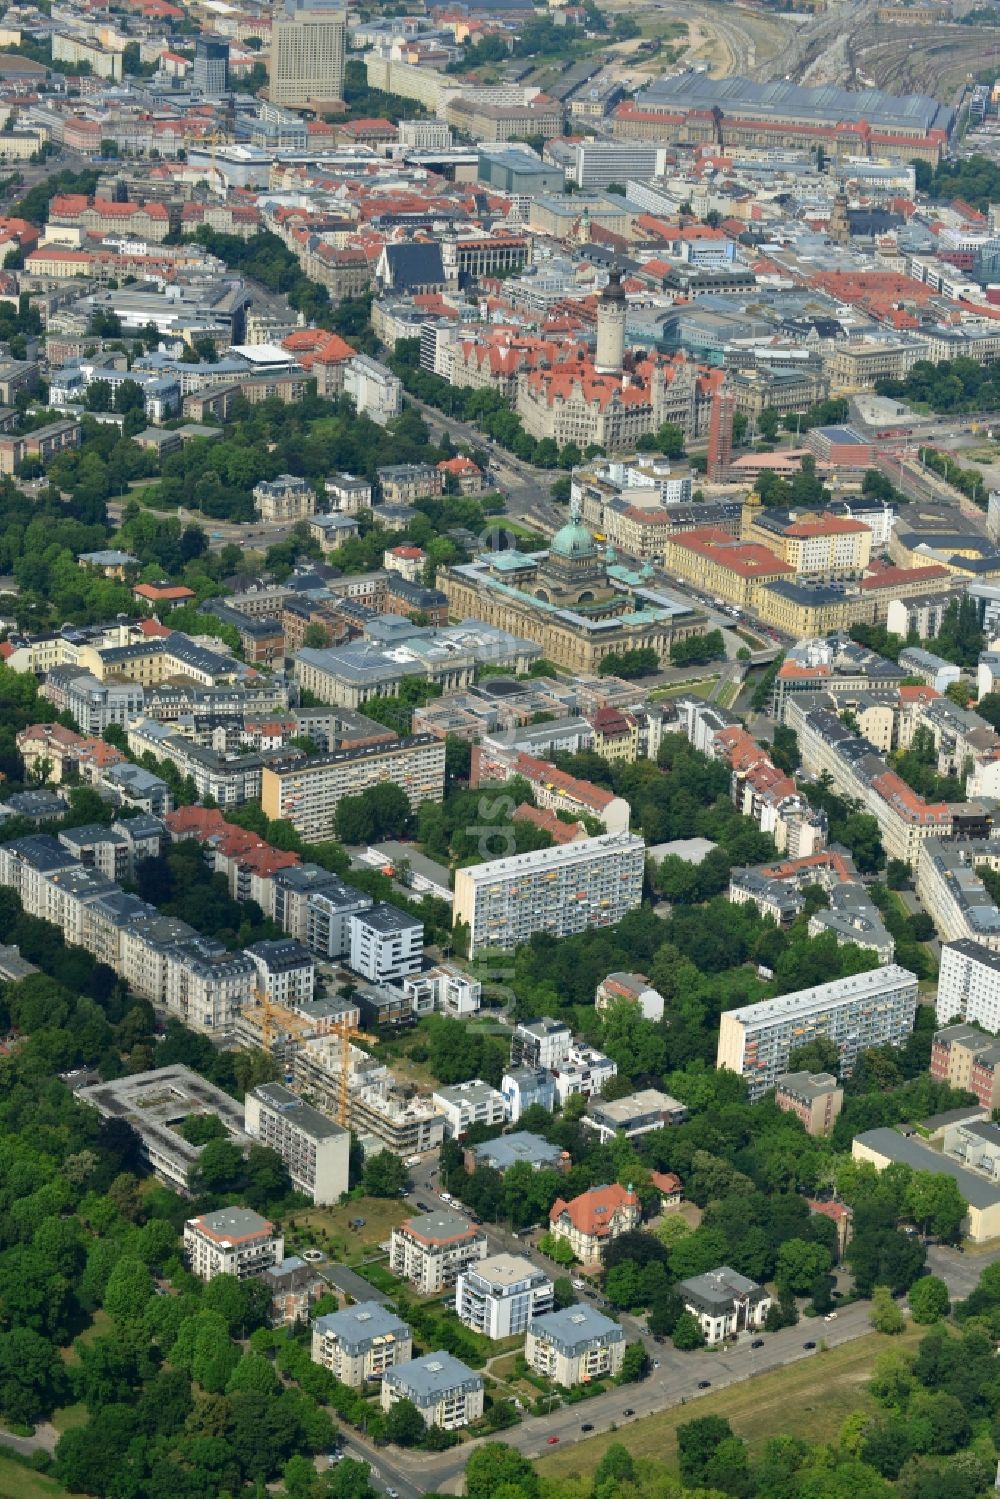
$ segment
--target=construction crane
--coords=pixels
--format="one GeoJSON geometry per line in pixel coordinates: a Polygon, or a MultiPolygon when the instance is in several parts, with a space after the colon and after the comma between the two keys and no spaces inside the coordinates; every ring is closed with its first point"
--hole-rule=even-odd
{"type": "MultiPolygon", "coordinates": [[[[256,1003],[247,1014],[247,1018],[259,1022],[263,1049],[270,1054],[281,1032],[289,1033],[300,1041],[310,1039],[315,1033],[314,1023],[287,1006],[271,1000],[264,990],[258,987],[254,991],[256,1003]]],[[[348,1119],[350,1052],[352,1042],[361,1040],[374,1045],[378,1043],[378,1037],[365,1032],[345,1018],[331,1023],[329,1029],[340,1041],[340,1065],[338,1083],[337,1123],[346,1128],[348,1119]]]]}

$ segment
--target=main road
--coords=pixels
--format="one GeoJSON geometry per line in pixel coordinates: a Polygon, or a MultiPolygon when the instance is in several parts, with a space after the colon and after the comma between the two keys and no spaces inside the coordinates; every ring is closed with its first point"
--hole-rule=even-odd
{"type": "MultiPolygon", "coordinates": [[[[374,1464],[379,1489],[394,1488],[402,1499],[415,1499],[427,1491],[460,1492],[462,1472],[471,1452],[485,1440],[500,1440],[532,1459],[545,1453],[553,1436],[562,1444],[583,1439],[582,1425],[589,1424],[594,1434],[625,1428],[632,1422],[705,1397],[712,1391],[768,1373],[802,1359],[821,1357],[819,1342],[833,1348],[870,1332],[870,1303],[862,1300],[845,1306],[831,1322],[805,1319],[795,1326],[764,1336],[761,1348],[752,1348],[750,1338],[721,1349],[680,1353],[668,1344],[658,1345],[639,1320],[617,1312],[629,1341],[642,1341],[655,1367],[641,1383],[619,1386],[579,1404],[559,1407],[543,1417],[527,1416],[520,1425],[490,1438],[481,1438],[441,1454],[401,1452],[393,1448],[375,1448],[353,1433],[345,1436],[345,1450],[374,1464]]],[[[1000,1244],[981,1252],[933,1246],[928,1249],[928,1269],[943,1278],[953,1299],[964,1298],[973,1290],[984,1267],[1000,1259],[1000,1244]]],[[[526,1237],[518,1237],[500,1225],[486,1225],[489,1253],[513,1252],[524,1256],[553,1276],[568,1273],[542,1256],[526,1237]]],[[[413,1186],[408,1198],[415,1212],[441,1207],[436,1161],[429,1159],[411,1171],[413,1186]]],[[[607,1309],[607,1303],[595,1288],[582,1293],[591,1304],[607,1309]]]]}

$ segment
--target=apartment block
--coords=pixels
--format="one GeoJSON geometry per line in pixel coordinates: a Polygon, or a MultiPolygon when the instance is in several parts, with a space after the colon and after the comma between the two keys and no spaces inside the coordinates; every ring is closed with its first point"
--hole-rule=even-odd
{"type": "Polygon", "coordinates": [[[535,1372],[567,1389],[606,1376],[615,1376],[621,1369],[625,1348],[625,1331],[620,1325],[583,1303],[574,1305],[533,1318],[527,1330],[525,1358],[535,1372]]]}
{"type": "Polygon", "coordinates": [[[849,1075],[859,1054],[867,1048],[903,1045],[913,1028],[917,998],[917,977],[895,964],[723,1013],[721,1017],[716,1066],[729,1068],[746,1078],[751,1101],[756,1101],[776,1085],[779,1077],[787,1072],[790,1052],[821,1035],[837,1043],[841,1058],[840,1075],[849,1075]]]}
{"type": "Polygon", "coordinates": [[[387,1412],[401,1399],[408,1399],[416,1406],[427,1425],[451,1431],[463,1427],[482,1416],[484,1405],[484,1379],[446,1351],[436,1351],[386,1370],[382,1381],[381,1400],[383,1410],[387,1412]]]}
{"type": "Polygon", "coordinates": [[[1000,954],[976,941],[965,939],[946,943],[942,946],[935,1017],[942,1026],[957,1019],[995,1034],[1000,1031],[1000,954]]]}
{"type": "Polygon", "coordinates": [[[566,1024],[546,1017],[537,1021],[517,1023],[512,1041],[512,1062],[517,1065],[552,1071],[567,1059],[573,1044],[573,1033],[566,1024]]]}
{"type": "Polygon", "coordinates": [[[490,1257],[463,1270],[456,1283],[455,1307],[460,1320],[475,1331],[493,1340],[501,1339],[525,1333],[531,1320],[552,1310],[554,1301],[554,1285],[547,1275],[526,1258],[502,1253],[490,1257]]]}
{"type": "Polygon", "coordinates": [[[308,1104],[281,1083],[266,1083],[247,1094],[245,1100],[245,1128],[248,1136],[278,1153],[287,1166],[294,1188],[310,1195],[318,1206],[334,1205],[348,1189],[350,1132],[308,1104]]]}
{"type": "Polygon", "coordinates": [[[810,1135],[820,1136],[829,1134],[843,1105],[844,1091],[832,1074],[810,1074],[806,1070],[794,1073],[787,1073],[778,1078],[775,1090],[775,1104],[779,1109],[796,1114],[810,1135]]]}
{"type": "Polygon", "coordinates": [[[322,841],[334,837],[337,804],[344,796],[357,796],[370,787],[389,780],[402,789],[415,809],[423,800],[441,801],[444,791],[445,744],[431,735],[413,735],[391,743],[347,748],[303,762],[265,766],[261,773],[261,805],[268,818],[288,819],[306,841],[322,841]]]}
{"type": "Polygon", "coordinates": [[[413,1349],[411,1329],[392,1311],[375,1301],[355,1303],[337,1312],[317,1318],[312,1325],[311,1360],[329,1370],[340,1383],[353,1388],[363,1388],[368,1382],[381,1379],[388,1369],[411,1360],[413,1349]]]}
{"type": "Polygon", "coordinates": [[[422,922],[388,903],[379,903],[349,919],[350,942],[349,967],[373,983],[382,984],[418,972],[422,961],[424,928],[422,922]]]}
{"type": "Polygon", "coordinates": [[[972,1092],[982,1107],[991,1110],[1000,1107],[1000,1040],[970,1025],[957,1024],[937,1032],[933,1039],[929,1072],[933,1081],[946,1083],[951,1087],[972,1092]]]}
{"type": "Polygon", "coordinates": [[[407,1280],[423,1295],[432,1295],[454,1285],[465,1268],[485,1258],[487,1251],[486,1235],[460,1214],[449,1209],[427,1213],[407,1220],[391,1230],[390,1269],[393,1274],[407,1280]]]}
{"type": "Polygon", "coordinates": [[[503,1095],[481,1079],[473,1079],[452,1086],[440,1087],[432,1094],[432,1100],[443,1116],[446,1136],[455,1139],[460,1138],[474,1125],[494,1126],[505,1122],[507,1117],[506,1103],[503,1095]]]}
{"type": "Polygon", "coordinates": [[[311,952],[293,938],[260,941],[245,950],[255,967],[257,976],[256,991],[270,1002],[285,1005],[307,1004],[312,1000],[315,986],[315,960],[311,952]]]}
{"type": "Polygon", "coordinates": [[[283,1260],[284,1243],[282,1234],[275,1231],[273,1224],[251,1209],[240,1207],[229,1207],[186,1220],[183,1236],[185,1258],[190,1269],[200,1280],[209,1281],[224,1272],[243,1280],[262,1273],[283,1260]]]}
{"type": "Polygon", "coordinates": [[[606,834],[565,846],[503,858],[456,871],[452,921],[468,926],[470,958],[485,948],[512,950],[540,931],[559,938],[591,928],[614,925],[640,905],[645,861],[644,840],[631,833],[606,834]]]}

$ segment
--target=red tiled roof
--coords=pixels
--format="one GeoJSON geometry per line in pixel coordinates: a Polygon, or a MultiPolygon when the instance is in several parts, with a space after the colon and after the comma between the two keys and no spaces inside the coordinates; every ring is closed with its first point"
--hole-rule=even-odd
{"type": "Polygon", "coordinates": [[[609,1236],[611,1223],[616,1213],[627,1207],[638,1207],[637,1193],[616,1185],[595,1187],[568,1202],[558,1197],[550,1210],[550,1223],[557,1221],[564,1213],[577,1231],[590,1237],[605,1238],[609,1236]]]}

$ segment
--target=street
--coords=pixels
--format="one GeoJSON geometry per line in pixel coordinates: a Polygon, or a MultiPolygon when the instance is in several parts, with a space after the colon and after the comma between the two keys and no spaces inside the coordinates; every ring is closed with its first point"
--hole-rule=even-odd
{"type": "MultiPolygon", "coordinates": [[[[614,1388],[577,1405],[559,1407],[543,1417],[527,1416],[519,1426],[489,1438],[480,1438],[443,1454],[390,1451],[371,1447],[354,1433],[345,1434],[345,1449],[374,1463],[379,1475],[378,1489],[395,1488],[402,1499],[413,1499],[427,1491],[458,1492],[465,1462],[475,1446],[487,1440],[501,1440],[532,1459],[545,1453],[552,1435],[562,1442],[580,1441],[584,1422],[597,1434],[690,1401],[743,1380],[760,1376],[801,1359],[819,1356],[819,1348],[805,1348],[807,1342],[834,1347],[870,1332],[870,1302],[858,1301],[839,1309],[833,1322],[802,1317],[796,1326],[765,1335],[762,1348],[754,1349],[748,1336],[725,1348],[682,1353],[648,1335],[639,1320],[626,1313],[612,1313],[600,1291],[580,1292],[580,1297],[622,1323],[629,1341],[642,1341],[651,1359],[660,1363],[643,1382],[614,1388]],[[707,1390],[697,1388],[702,1380],[710,1381],[707,1390]]],[[[944,1279],[953,1300],[968,1296],[986,1266],[1000,1260],[1000,1244],[980,1252],[974,1249],[964,1252],[936,1244],[928,1249],[928,1270],[944,1279]]],[[[526,1237],[518,1237],[500,1225],[486,1224],[489,1253],[507,1252],[524,1256],[554,1278],[571,1273],[542,1256],[526,1237]]],[[[437,1158],[429,1156],[410,1172],[413,1185],[406,1201],[413,1214],[446,1208],[437,1189],[437,1158]]]]}

